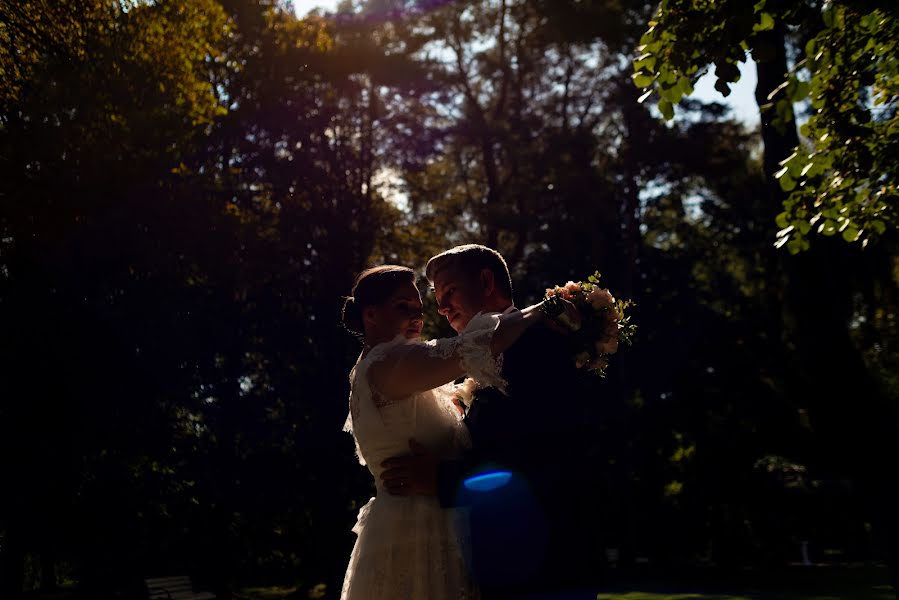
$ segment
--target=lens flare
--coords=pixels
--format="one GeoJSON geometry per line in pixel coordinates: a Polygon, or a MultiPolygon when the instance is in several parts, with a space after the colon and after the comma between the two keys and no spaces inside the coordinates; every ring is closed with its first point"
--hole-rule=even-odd
{"type": "Polygon", "coordinates": [[[511,472],[505,471],[496,471],[470,477],[464,480],[463,484],[465,488],[472,491],[483,492],[491,491],[502,487],[509,483],[512,476],[511,472]]]}

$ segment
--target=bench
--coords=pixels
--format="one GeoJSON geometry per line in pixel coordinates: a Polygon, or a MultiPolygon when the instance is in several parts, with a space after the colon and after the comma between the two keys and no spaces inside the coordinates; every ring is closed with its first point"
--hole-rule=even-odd
{"type": "Polygon", "coordinates": [[[214,600],[217,596],[211,592],[199,591],[194,591],[194,587],[189,576],[171,576],[169,577],[155,578],[145,579],[149,600],[214,600]]]}

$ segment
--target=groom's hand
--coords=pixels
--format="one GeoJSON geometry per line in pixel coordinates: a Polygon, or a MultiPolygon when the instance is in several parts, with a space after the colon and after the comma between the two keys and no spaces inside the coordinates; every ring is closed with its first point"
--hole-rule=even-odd
{"type": "Polygon", "coordinates": [[[418,495],[437,495],[437,472],[438,458],[413,439],[409,443],[413,456],[393,457],[382,462],[382,467],[387,468],[380,476],[390,494],[403,496],[418,495]]]}

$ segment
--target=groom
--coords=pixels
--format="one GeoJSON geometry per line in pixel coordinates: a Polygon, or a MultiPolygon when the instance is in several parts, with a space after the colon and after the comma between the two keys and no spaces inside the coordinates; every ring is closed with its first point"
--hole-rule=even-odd
{"type": "MultiPolygon", "coordinates": [[[[592,546],[582,533],[580,484],[586,474],[577,468],[583,439],[581,409],[585,394],[581,389],[582,376],[566,351],[564,336],[543,325],[534,325],[503,355],[502,376],[508,383],[505,394],[494,388],[478,389],[465,419],[474,447],[459,460],[440,461],[412,441],[413,456],[391,458],[385,462],[384,482],[391,494],[437,494],[443,507],[469,506],[471,518],[471,568],[486,600],[528,597],[553,599],[585,577],[592,546]]],[[[510,274],[501,254],[481,245],[465,245],[450,249],[430,259],[425,272],[435,291],[439,312],[461,334],[474,316],[481,312],[503,313],[515,311],[510,274]]]]}

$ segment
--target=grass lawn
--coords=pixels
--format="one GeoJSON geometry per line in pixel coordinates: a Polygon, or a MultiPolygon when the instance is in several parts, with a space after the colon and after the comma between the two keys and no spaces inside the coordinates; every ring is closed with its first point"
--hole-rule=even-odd
{"type": "Polygon", "coordinates": [[[598,594],[597,600],[896,600],[897,596],[891,587],[886,569],[871,567],[798,567],[775,572],[760,573],[747,571],[725,576],[711,572],[705,578],[697,571],[673,581],[646,582],[630,581],[612,586],[598,594]]]}

